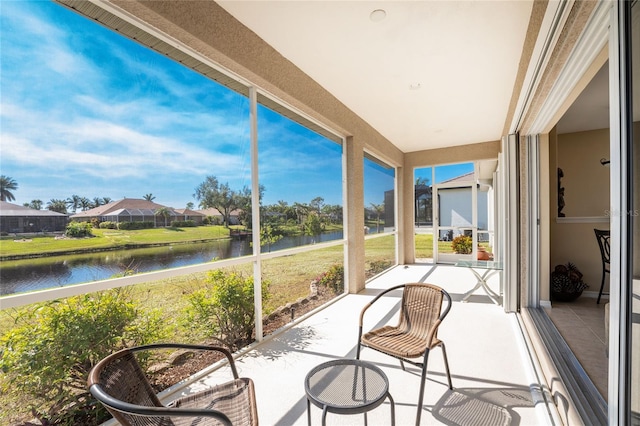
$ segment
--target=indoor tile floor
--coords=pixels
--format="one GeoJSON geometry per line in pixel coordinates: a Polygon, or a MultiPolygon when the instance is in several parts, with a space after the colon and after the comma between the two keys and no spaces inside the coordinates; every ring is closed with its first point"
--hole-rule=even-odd
{"type": "Polygon", "coordinates": [[[606,401],[608,393],[608,373],[607,342],[605,334],[605,305],[608,300],[604,299],[598,305],[595,298],[585,297],[584,295],[578,299],[570,303],[553,302],[551,308],[545,308],[545,310],[560,333],[567,343],[589,377],[606,401]]]}

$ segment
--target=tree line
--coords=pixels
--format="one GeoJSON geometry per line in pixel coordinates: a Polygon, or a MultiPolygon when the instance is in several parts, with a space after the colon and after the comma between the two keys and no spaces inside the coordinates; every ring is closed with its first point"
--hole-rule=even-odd
{"type": "MultiPolygon", "coordinates": [[[[291,204],[283,200],[271,205],[261,206],[261,222],[271,226],[302,225],[311,219],[310,227],[316,229],[327,223],[342,224],[343,213],[341,205],[326,204],[323,197],[315,197],[308,203],[295,202],[291,204]]],[[[231,188],[229,183],[221,183],[216,176],[206,176],[204,181],[196,187],[193,195],[201,209],[214,208],[222,215],[225,226],[229,226],[232,214],[237,214],[240,222],[248,228],[251,228],[252,218],[252,201],[251,190],[246,186],[239,190],[231,188]]],[[[45,204],[42,200],[36,199],[22,205],[37,210],[46,209],[64,214],[87,210],[107,204],[113,200],[109,197],[99,197],[89,198],[75,194],[65,199],[51,199],[45,204]]],[[[3,175],[0,178],[0,196],[2,201],[11,201],[15,200],[14,192],[18,189],[18,184],[13,178],[3,175]]],[[[156,197],[151,193],[147,193],[142,198],[148,201],[153,201],[156,197]]],[[[372,205],[379,219],[382,209],[381,205],[372,205]]],[[[259,190],[260,205],[265,191],[264,186],[260,185],[259,190]]],[[[186,208],[192,210],[195,206],[193,202],[188,202],[186,208]]]]}

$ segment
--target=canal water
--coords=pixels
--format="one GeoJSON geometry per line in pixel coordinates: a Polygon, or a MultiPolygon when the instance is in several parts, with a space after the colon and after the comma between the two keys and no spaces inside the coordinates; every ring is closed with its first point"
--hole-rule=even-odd
{"type": "MultiPolygon", "coordinates": [[[[182,244],[140,249],[111,251],[95,253],[0,262],[0,295],[5,295],[51,288],[106,279],[122,273],[128,269],[141,273],[197,264],[217,260],[237,257],[252,254],[250,240],[225,239],[206,243],[182,244]]],[[[271,245],[270,252],[304,245],[340,239],[344,236],[341,230],[314,236],[304,236],[286,237],[271,245]]],[[[268,247],[263,247],[263,252],[269,251],[268,247]]]]}

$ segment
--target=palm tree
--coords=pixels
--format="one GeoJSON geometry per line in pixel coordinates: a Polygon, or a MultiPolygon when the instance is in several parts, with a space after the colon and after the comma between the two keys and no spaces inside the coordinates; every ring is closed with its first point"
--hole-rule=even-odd
{"type": "Polygon", "coordinates": [[[429,186],[430,179],[425,177],[418,177],[415,182],[415,186],[429,186]]]}
{"type": "Polygon", "coordinates": [[[92,204],[91,200],[86,197],[81,197],[79,202],[82,211],[85,211],[91,208],[92,204]]]}
{"type": "Polygon", "coordinates": [[[369,203],[371,204],[371,208],[373,209],[377,216],[377,221],[376,226],[377,224],[377,230],[375,231],[379,232],[380,221],[380,217],[384,212],[384,202],[383,204],[379,204],[369,203]]]}
{"type": "Polygon", "coordinates": [[[107,204],[111,202],[111,198],[109,197],[103,197],[102,199],[102,203],[103,205],[107,204]]]}
{"type": "Polygon", "coordinates": [[[288,202],[287,202],[283,200],[279,200],[277,203],[277,209],[276,211],[280,213],[285,214],[289,206],[288,207],[288,202]]]}
{"type": "Polygon", "coordinates": [[[92,208],[98,207],[102,205],[104,200],[99,197],[94,197],[93,199],[92,208]]]}
{"type": "Polygon", "coordinates": [[[26,207],[37,210],[41,210],[43,205],[43,201],[38,199],[34,199],[29,203],[24,203],[23,205],[26,207]]]}
{"type": "Polygon", "coordinates": [[[152,195],[154,194],[149,193],[147,194],[145,194],[143,198],[144,198],[144,200],[152,202],[156,197],[152,195]]]}
{"type": "Polygon", "coordinates": [[[170,215],[171,210],[167,207],[163,207],[156,210],[155,213],[156,216],[160,216],[164,217],[165,225],[164,225],[166,228],[167,224],[167,218],[171,216],[170,215]]]}
{"type": "Polygon", "coordinates": [[[73,210],[74,214],[80,206],[81,204],[81,197],[77,195],[73,195],[67,199],[66,202],[67,207],[72,210],[73,210]]]}
{"type": "Polygon", "coordinates": [[[47,209],[51,211],[53,211],[64,214],[67,214],[67,204],[65,200],[57,199],[51,199],[47,204],[47,209]]]}
{"type": "Polygon", "coordinates": [[[12,191],[17,190],[18,186],[17,182],[12,178],[1,174],[0,179],[0,201],[11,201],[15,200],[15,196],[14,196],[12,191]]]}

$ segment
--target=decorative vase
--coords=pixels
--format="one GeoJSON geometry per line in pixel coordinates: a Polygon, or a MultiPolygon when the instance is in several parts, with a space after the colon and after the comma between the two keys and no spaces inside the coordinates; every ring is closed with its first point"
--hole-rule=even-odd
{"type": "Polygon", "coordinates": [[[582,281],[583,274],[579,270],[573,263],[570,262],[565,265],[557,265],[551,274],[551,292],[552,300],[560,302],[571,302],[580,297],[584,289],[588,287],[588,285],[582,281]]]}
{"type": "Polygon", "coordinates": [[[490,260],[491,258],[490,254],[483,248],[482,247],[478,247],[477,252],[477,260],[490,260]]]}

